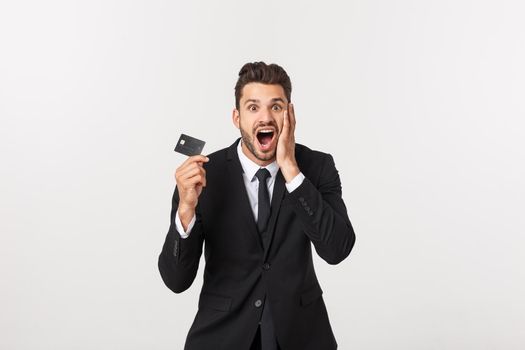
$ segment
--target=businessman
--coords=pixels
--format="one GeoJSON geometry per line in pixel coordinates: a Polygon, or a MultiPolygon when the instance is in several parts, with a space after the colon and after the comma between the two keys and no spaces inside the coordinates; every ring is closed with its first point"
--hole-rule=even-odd
{"type": "Polygon", "coordinates": [[[170,226],[157,264],[165,285],[175,293],[184,292],[194,282],[204,244],[205,267],[197,314],[187,336],[185,350],[330,350],[338,348],[332,331],[312,260],[312,244],[319,256],[329,264],[338,264],[348,256],[355,242],[355,235],[342,198],[341,183],[332,156],[296,143],[294,135],[296,119],[291,98],[291,82],[283,67],[256,62],[246,64],[241,68],[235,88],[235,107],[232,113],[233,124],[240,130],[241,137],[230,146],[206,156],[191,156],[176,169],[176,187],[173,195],[170,226]]]}

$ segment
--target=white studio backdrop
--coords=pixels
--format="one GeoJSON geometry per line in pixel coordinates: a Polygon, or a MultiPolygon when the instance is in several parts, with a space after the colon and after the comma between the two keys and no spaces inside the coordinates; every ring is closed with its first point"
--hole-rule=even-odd
{"type": "Polygon", "coordinates": [[[183,294],[174,294],[163,285],[156,263],[168,228],[175,169],[185,158],[172,151],[181,131],[206,140],[205,154],[230,145],[239,136],[231,121],[234,86],[239,69],[245,62],[261,60],[282,65],[291,76],[297,117],[296,141],[334,155],[357,240],[349,259],[333,267],[316,257],[315,263],[339,348],[364,350],[421,349],[471,350],[525,348],[524,170],[525,4],[521,1],[361,1],[284,2],[276,1],[104,1],[1,1],[0,6],[0,273],[0,350],[51,349],[181,349],[196,310],[202,278],[202,261],[195,284],[183,294]]]}

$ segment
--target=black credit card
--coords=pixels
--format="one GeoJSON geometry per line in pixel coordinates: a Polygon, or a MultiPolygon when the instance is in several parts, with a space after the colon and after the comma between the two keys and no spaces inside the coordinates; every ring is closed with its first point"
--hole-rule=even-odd
{"type": "Polygon", "coordinates": [[[188,156],[200,155],[205,144],[205,142],[190,136],[183,134],[181,134],[174,151],[181,153],[188,156]]]}

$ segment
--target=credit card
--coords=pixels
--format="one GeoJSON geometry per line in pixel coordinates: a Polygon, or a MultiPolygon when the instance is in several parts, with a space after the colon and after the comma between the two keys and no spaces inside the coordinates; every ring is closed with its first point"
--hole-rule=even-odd
{"type": "Polygon", "coordinates": [[[174,151],[181,153],[188,156],[200,155],[204,147],[205,142],[193,137],[183,134],[181,134],[174,151]]]}

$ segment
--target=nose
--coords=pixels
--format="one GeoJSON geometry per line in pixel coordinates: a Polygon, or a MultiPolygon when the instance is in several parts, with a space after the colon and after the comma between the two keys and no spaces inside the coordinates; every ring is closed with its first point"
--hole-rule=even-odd
{"type": "Polygon", "coordinates": [[[266,123],[273,122],[274,120],[274,115],[273,115],[271,107],[266,107],[268,108],[263,108],[262,111],[260,118],[260,122],[266,123]]]}

